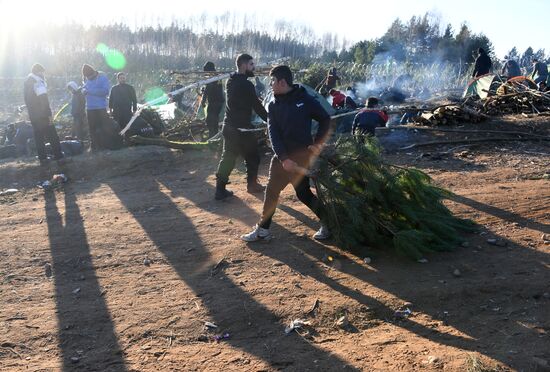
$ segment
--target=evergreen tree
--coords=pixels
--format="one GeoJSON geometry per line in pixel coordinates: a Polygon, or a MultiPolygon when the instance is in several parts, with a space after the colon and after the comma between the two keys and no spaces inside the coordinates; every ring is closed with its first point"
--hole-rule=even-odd
{"type": "Polygon", "coordinates": [[[319,171],[315,179],[318,195],[323,204],[326,215],[322,217],[329,226],[341,248],[346,249],[361,255],[366,246],[393,251],[417,259],[422,258],[426,253],[453,249],[462,241],[461,232],[474,230],[473,223],[453,216],[449,209],[442,203],[443,199],[450,197],[451,193],[433,185],[428,175],[416,169],[408,169],[388,164],[383,161],[377,141],[371,137],[363,138],[356,138],[352,136],[342,136],[320,156],[319,171]]]}

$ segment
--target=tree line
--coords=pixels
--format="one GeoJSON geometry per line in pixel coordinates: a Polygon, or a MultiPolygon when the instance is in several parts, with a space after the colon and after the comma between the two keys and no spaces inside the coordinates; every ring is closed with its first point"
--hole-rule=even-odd
{"type": "MultiPolygon", "coordinates": [[[[349,46],[344,35],[328,33],[318,37],[309,27],[284,21],[276,21],[271,29],[247,17],[239,23],[230,13],[210,20],[215,27],[208,28],[204,16],[187,24],[175,22],[168,26],[145,26],[132,30],[127,25],[119,24],[86,27],[77,24],[53,25],[39,30],[30,28],[17,35],[5,36],[4,54],[0,58],[0,77],[25,76],[31,64],[38,61],[47,66],[49,74],[58,75],[74,74],[84,62],[91,63],[101,69],[108,70],[103,57],[96,49],[98,44],[102,43],[122,53],[126,60],[125,71],[132,72],[199,68],[208,58],[217,62],[218,66],[230,68],[237,53],[245,51],[264,61],[285,57],[302,60],[332,63],[351,62],[362,64],[384,63],[389,60],[412,63],[473,63],[472,51],[482,46],[495,58],[492,42],[482,33],[475,33],[464,23],[456,33],[450,24],[443,28],[438,20],[428,14],[412,17],[407,22],[397,18],[380,38],[360,41],[349,46]]],[[[515,47],[507,54],[526,67],[534,56],[547,61],[545,50],[534,51],[531,47],[521,54],[515,47]]]]}

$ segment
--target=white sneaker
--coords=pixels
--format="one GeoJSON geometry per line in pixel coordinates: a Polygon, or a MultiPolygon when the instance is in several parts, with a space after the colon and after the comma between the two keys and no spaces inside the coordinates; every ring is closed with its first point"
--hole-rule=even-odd
{"type": "Polygon", "coordinates": [[[261,240],[270,240],[272,237],[269,230],[261,227],[257,225],[255,225],[254,230],[247,234],[241,235],[241,239],[246,242],[253,242],[261,240]]]}
{"type": "Polygon", "coordinates": [[[321,226],[319,230],[313,235],[313,238],[316,240],[327,240],[331,235],[331,234],[327,226],[323,224],[321,224],[321,226]]]}

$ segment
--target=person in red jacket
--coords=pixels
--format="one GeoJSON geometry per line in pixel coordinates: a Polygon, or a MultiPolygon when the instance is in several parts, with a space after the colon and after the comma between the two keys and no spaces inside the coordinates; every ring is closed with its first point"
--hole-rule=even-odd
{"type": "Polygon", "coordinates": [[[346,99],[346,95],[339,91],[334,89],[330,89],[329,93],[332,97],[332,107],[335,108],[343,108],[345,107],[346,99]]]}
{"type": "Polygon", "coordinates": [[[357,135],[370,135],[375,136],[375,127],[384,127],[388,120],[388,115],[385,111],[376,109],[379,102],[377,98],[373,97],[369,97],[367,101],[367,107],[359,112],[355,117],[352,128],[352,134],[357,135]]]}

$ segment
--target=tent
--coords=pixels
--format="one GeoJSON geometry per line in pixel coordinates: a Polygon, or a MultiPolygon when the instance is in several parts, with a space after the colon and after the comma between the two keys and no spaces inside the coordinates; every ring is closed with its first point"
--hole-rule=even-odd
{"type": "Polygon", "coordinates": [[[523,76],[514,77],[508,80],[494,74],[487,74],[470,81],[463,95],[463,98],[476,95],[483,99],[488,97],[491,93],[500,95],[510,93],[510,91],[515,91],[522,88],[537,89],[536,85],[530,78],[523,76]]]}
{"type": "Polygon", "coordinates": [[[494,74],[486,74],[470,81],[464,92],[463,97],[464,98],[471,96],[478,96],[482,99],[486,98],[491,90],[496,91],[496,88],[502,83],[502,79],[498,76],[494,74]]]}
{"type": "MultiPolygon", "coordinates": [[[[331,116],[335,115],[336,110],[332,106],[327,100],[326,98],[309,86],[304,84],[298,84],[305,89],[307,93],[315,98],[327,112],[331,116]]],[[[273,98],[273,93],[270,89],[266,91],[266,95],[263,101],[265,108],[273,98]]]]}
{"type": "Polygon", "coordinates": [[[527,77],[523,76],[518,76],[512,78],[508,80],[504,83],[499,86],[496,91],[497,95],[502,95],[524,90],[527,89],[532,89],[537,90],[538,88],[534,81],[527,77]]]}

